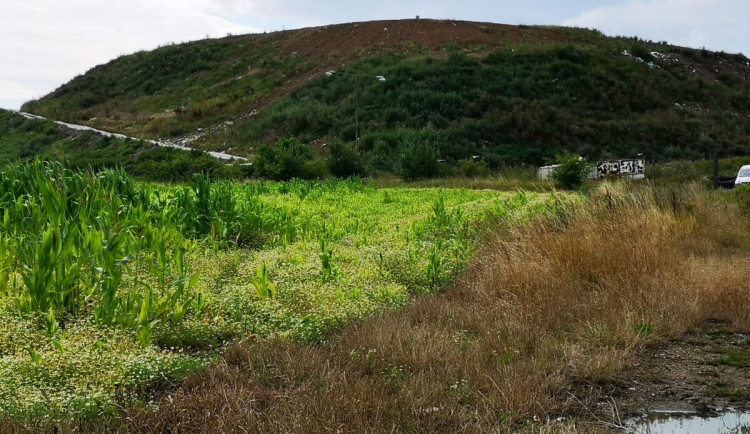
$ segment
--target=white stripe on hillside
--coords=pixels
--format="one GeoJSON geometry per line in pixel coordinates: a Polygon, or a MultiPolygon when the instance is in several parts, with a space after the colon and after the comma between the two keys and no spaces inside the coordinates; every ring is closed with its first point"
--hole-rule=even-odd
{"type": "MultiPolygon", "coordinates": [[[[104,136],[133,140],[143,140],[158,146],[172,148],[187,151],[193,151],[198,149],[180,145],[166,143],[161,141],[141,139],[120,134],[100,130],[86,126],[72,124],[60,121],[52,120],[55,123],[77,131],[90,131],[104,136]]],[[[223,160],[237,160],[246,161],[248,158],[229,154],[223,152],[207,151],[201,151],[210,155],[215,158],[223,160]]],[[[28,119],[35,119],[44,120],[47,119],[41,116],[20,111],[10,110],[28,119]]]]}

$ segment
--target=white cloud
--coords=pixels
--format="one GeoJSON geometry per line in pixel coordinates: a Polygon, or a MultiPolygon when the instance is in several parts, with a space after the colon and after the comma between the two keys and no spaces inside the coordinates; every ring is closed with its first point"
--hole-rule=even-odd
{"type": "Polygon", "coordinates": [[[259,30],[232,21],[226,17],[218,15],[210,0],[112,0],[106,1],[86,0],[72,1],[50,0],[4,0],[0,17],[0,107],[18,108],[20,101],[40,96],[98,64],[104,63],[118,56],[144,49],[151,49],[163,44],[199,39],[206,36],[217,37],[232,33],[247,33],[259,30]]]}
{"type": "Polygon", "coordinates": [[[614,6],[598,7],[565,21],[563,25],[569,25],[596,28],[611,36],[635,36],[656,41],[667,41],[673,44],[731,52],[740,52],[750,56],[750,26],[747,22],[750,15],[750,3],[746,0],[629,0],[625,4],[614,6]]]}

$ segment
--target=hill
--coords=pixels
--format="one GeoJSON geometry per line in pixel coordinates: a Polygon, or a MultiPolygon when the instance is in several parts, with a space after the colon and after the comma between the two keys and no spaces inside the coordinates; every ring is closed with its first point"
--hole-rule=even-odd
{"type": "Polygon", "coordinates": [[[608,38],[595,31],[569,28],[520,26],[452,21],[402,20],[346,24],[255,35],[232,36],[164,47],[119,58],[96,67],[39,100],[26,103],[22,109],[43,116],[148,138],[167,138],[207,149],[227,151],[248,156],[281,137],[294,136],[322,151],[326,142],[355,142],[355,111],[359,117],[360,143],[369,170],[399,172],[410,153],[419,152],[451,163],[480,157],[491,167],[529,163],[537,164],[564,148],[595,158],[628,157],[643,153],[650,161],[750,154],[750,63],[745,56],[691,49],[627,38],[608,38]],[[331,70],[374,78],[338,74],[328,77],[323,72],[331,70]],[[375,74],[387,77],[385,83],[374,79],[375,74]]]}

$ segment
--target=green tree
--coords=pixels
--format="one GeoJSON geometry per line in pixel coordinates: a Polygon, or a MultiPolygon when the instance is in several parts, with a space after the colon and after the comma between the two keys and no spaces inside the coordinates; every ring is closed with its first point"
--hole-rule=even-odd
{"type": "Polygon", "coordinates": [[[588,176],[589,170],[586,159],[576,154],[571,153],[566,150],[555,156],[555,163],[559,166],[552,172],[551,176],[557,187],[572,190],[578,189],[583,186],[588,176]]]}
{"type": "Polygon", "coordinates": [[[330,145],[330,154],[327,160],[328,167],[332,175],[336,177],[343,178],[361,176],[365,173],[363,160],[354,147],[350,144],[335,142],[330,145]]]}
{"type": "Polygon", "coordinates": [[[269,178],[275,180],[288,180],[294,178],[300,178],[305,179],[310,177],[306,167],[306,162],[313,159],[313,154],[310,148],[295,138],[280,138],[274,146],[265,146],[259,149],[258,154],[254,162],[258,176],[269,178]]]}
{"type": "Polygon", "coordinates": [[[417,144],[407,147],[401,155],[401,173],[404,178],[410,180],[428,178],[437,176],[439,171],[439,166],[438,161],[439,155],[432,145],[424,144],[417,144]]]}

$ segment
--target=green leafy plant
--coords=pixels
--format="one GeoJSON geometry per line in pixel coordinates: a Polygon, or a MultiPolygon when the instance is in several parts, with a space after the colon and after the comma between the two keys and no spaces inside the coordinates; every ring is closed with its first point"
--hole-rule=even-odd
{"type": "Polygon", "coordinates": [[[442,280],[444,268],[444,262],[442,255],[443,245],[441,240],[434,247],[428,258],[428,262],[425,275],[428,283],[431,288],[435,288],[439,286],[442,280]]]}
{"type": "Polygon", "coordinates": [[[328,282],[335,279],[337,272],[335,267],[333,264],[333,252],[324,237],[320,241],[320,246],[319,257],[321,262],[320,277],[323,282],[328,282]]]}
{"type": "Polygon", "coordinates": [[[439,157],[438,153],[434,147],[428,144],[414,144],[407,147],[403,152],[400,159],[401,175],[408,180],[422,179],[437,176],[439,171],[438,161],[439,157]]]}
{"type": "Polygon", "coordinates": [[[555,163],[559,166],[552,172],[551,176],[557,187],[572,190],[581,188],[584,184],[590,171],[586,159],[578,155],[565,151],[555,156],[555,163]]]}
{"type": "Polygon", "coordinates": [[[58,328],[57,321],[55,317],[54,310],[50,307],[49,311],[45,317],[45,331],[48,336],[53,337],[57,334],[58,328]]]}
{"type": "Polygon", "coordinates": [[[32,347],[25,347],[26,352],[28,353],[32,362],[36,365],[41,365],[43,361],[41,354],[40,354],[32,347]]]}
{"type": "Polygon", "coordinates": [[[142,347],[147,347],[151,342],[153,328],[159,323],[158,319],[152,319],[151,313],[152,309],[152,293],[149,289],[141,303],[137,318],[138,332],[138,341],[142,347]]]}
{"type": "Polygon", "coordinates": [[[312,152],[308,146],[295,138],[280,138],[274,146],[265,146],[260,149],[254,163],[258,175],[275,180],[289,180],[295,178],[307,179],[309,175],[304,164],[313,158],[312,152]]]}
{"type": "Polygon", "coordinates": [[[357,151],[353,145],[341,142],[335,141],[330,146],[330,154],[327,161],[328,168],[333,176],[343,178],[362,176],[365,174],[364,162],[362,157],[357,151]]]}
{"type": "Polygon", "coordinates": [[[251,282],[258,297],[262,299],[272,298],[276,298],[276,285],[269,279],[268,269],[264,261],[255,271],[255,276],[251,278],[251,282]]]}

